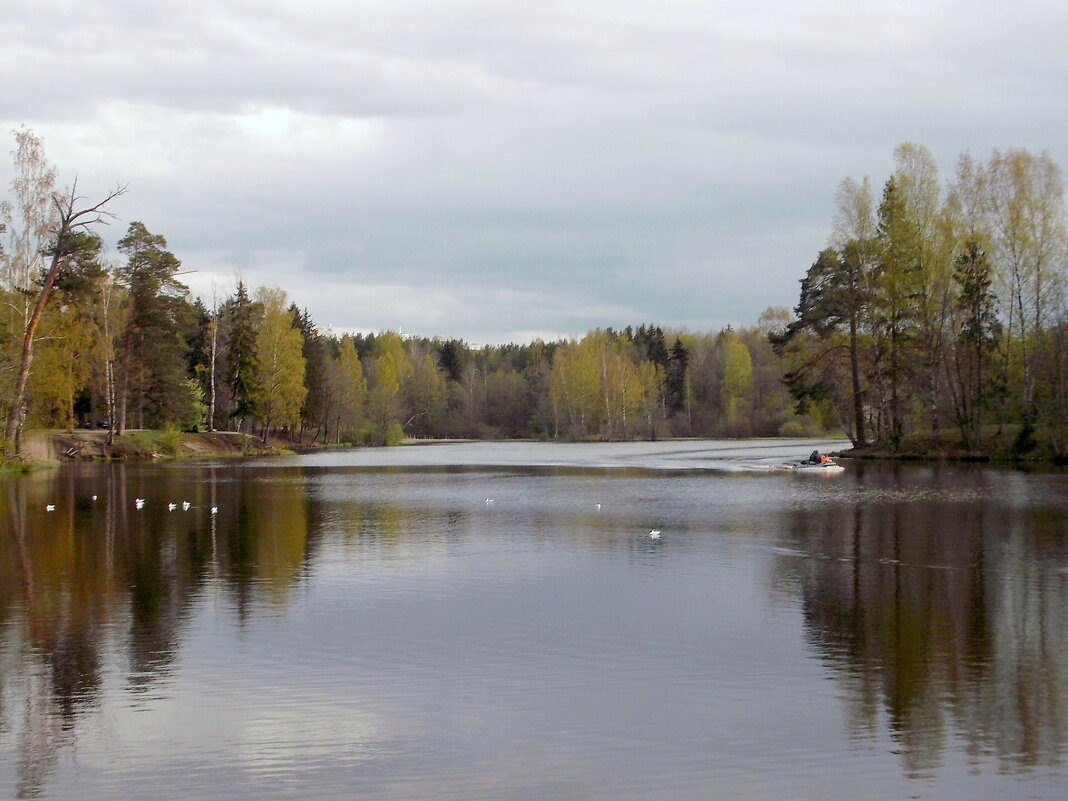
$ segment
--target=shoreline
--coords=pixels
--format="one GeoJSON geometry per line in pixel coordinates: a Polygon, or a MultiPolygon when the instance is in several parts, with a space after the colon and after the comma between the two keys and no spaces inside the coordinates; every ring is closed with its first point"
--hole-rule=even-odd
{"type": "Polygon", "coordinates": [[[21,457],[11,463],[24,466],[82,461],[148,461],[204,457],[237,457],[257,455],[274,455],[317,449],[275,438],[264,444],[259,436],[232,431],[202,432],[185,432],[143,429],[129,430],[121,436],[116,435],[109,446],[106,441],[108,432],[92,430],[28,432],[24,437],[21,457]]]}
{"type": "Polygon", "coordinates": [[[987,453],[948,448],[925,450],[917,448],[905,448],[897,452],[869,446],[863,449],[852,449],[832,454],[835,458],[865,461],[906,462],[932,464],[941,463],[980,464],[999,466],[1022,467],[1063,466],[1068,465],[1068,455],[1037,456],[1031,455],[1015,455],[1004,452],[994,451],[987,453]]]}
{"type": "MultiPolygon", "coordinates": [[[[265,444],[259,436],[233,431],[191,432],[139,429],[114,437],[111,447],[106,444],[107,431],[77,430],[73,433],[53,430],[27,432],[24,438],[22,458],[0,462],[0,469],[28,471],[75,461],[149,461],[203,458],[237,458],[294,454],[346,448],[371,447],[348,443],[337,444],[303,443],[275,437],[265,444]]],[[[1068,466],[1068,456],[1037,457],[1033,455],[1017,456],[1003,451],[979,452],[944,446],[926,448],[917,443],[895,452],[875,447],[845,449],[830,454],[837,458],[847,460],[927,463],[969,463],[1023,467],[1068,466]]],[[[434,445],[476,441],[467,439],[415,439],[405,438],[399,446],[434,445]]]]}

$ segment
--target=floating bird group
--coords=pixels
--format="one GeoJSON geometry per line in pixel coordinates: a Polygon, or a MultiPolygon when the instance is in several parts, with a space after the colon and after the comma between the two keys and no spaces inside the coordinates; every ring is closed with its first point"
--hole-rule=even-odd
{"type": "MultiPolygon", "coordinates": [[[[134,502],[136,509],[140,510],[144,508],[146,502],[146,498],[136,498],[134,502]]],[[[190,501],[183,501],[181,505],[182,511],[187,511],[191,509],[192,505],[190,501]]],[[[173,511],[177,509],[178,503],[171,502],[167,504],[168,511],[173,511]]],[[[52,512],[57,508],[55,504],[45,504],[45,511],[52,512]]],[[[218,512],[218,506],[210,506],[211,515],[216,515],[218,512]]],[[[90,497],[93,502],[97,501],[98,495],[94,494],[90,497]]],[[[487,503],[492,503],[492,499],[487,499],[487,503]]]]}

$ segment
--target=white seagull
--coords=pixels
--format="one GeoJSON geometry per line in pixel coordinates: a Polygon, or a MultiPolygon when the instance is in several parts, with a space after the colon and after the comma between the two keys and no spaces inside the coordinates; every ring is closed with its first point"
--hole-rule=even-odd
{"type": "Polygon", "coordinates": [[[93,501],[95,502],[96,501],[98,496],[94,494],[94,495],[91,496],[92,500],[93,501]]]}
{"type": "Polygon", "coordinates": [[[212,515],[216,515],[218,511],[218,507],[216,506],[212,506],[210,511],[212,515]]]}
{"type": "Polygon", "coordinates": [[[56,506],[52,504],[48,504],[49,505],[46,505],[45,509],[50,512],[55,510],[56,506]]]}
{"type": "Polygon", "coordinates": [[[191,505],[189,501],[185,501],[182,503],[182,507],[183,511],[188,511],[191,505]]]}
{"type": "Polygon", "coordinates": [[[649,538],[655,540],[661,538],[661,531],[653,529],[649,531],[649,538]]]}
{"type": "Polygon", "coordinates": [[[174,503],[168,503],[168,511],[172,511],[176,509],[178,504],[174,503]]]}
{"type": "Polygon", "coordinates": [[[145,498],[136,498],[135,501],[135,505],[137,509],[143,509],[145,502],[145,498]]]}

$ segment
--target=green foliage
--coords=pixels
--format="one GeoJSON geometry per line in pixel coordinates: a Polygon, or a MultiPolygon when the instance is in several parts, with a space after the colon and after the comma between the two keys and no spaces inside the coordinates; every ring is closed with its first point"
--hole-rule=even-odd
{"type": "Polygon", "coordinates": [[[254,412],[255,379],[257,367],[256,339],[263,308],[252,301],[243,282],[239,281],[234,296],[223,306],[223,318],[227,324],[228,335],[225,349],[227,367],[226,382],[230,390],[229,417],[242,420],[254,412]]]}
{"type": "Polygon", "coordinates": [[[796,417],[786,421],[780,427],[778,431],[779,436],[787,438],[802,438],[817,437],[824,433],[818,425],[810,418],[806,417],[796,417]]]}
{"type": "Polygon", "coordinates": [[[299,424],[300,412],[307,393],[304,382],[305,366],[302,350],[301,331],[293,326],[293,312],[287,309],[285,292],[278,288],[261,288],[256,296],[263,309],[263,319],[256,337],[257,368],[255,372],[253,398],[255,411],[264,428],[263,438],[265,442],[272,426],[277,425],[293,429],[299,424]]]}
{"type": "Polygon", "coordinates": [[[752,387],[752,362],[748,349],[733,332],[728,332],[724,338],[725,363],[723,384],[721,388],[728,426],[737,426],[745,410],[743,404],[750,394],[752,387]]]}
{"type": "Polygon", "coordinates": [[[385,446],[394,446],[400,444],[404,438],[404,431],[400,423],[394,422],[386,426],[384,442],[385,446]]]}
{"type": "Polygon", "coordinates": [[[942,427],[951,424],[959,433],[961,448],[968,452],[999,450],[998,435],[1018,419],[1022,425],[1010,450],[1018,457],[1068,447],[1068,375],[1063,356],[1067,278],[1064,255],[1068,250],[1060,172],[1046,155],[1035,157],[1025,151],[994,152],[986,165],[962,155],[955,180],[943,199],[940,194],[936,165],[927,149],[906,143],[895,150],[895,172],[886,182],[876,215],[871,213],[865,183],[844,182],[833,240],[839,249],[823,251],[802,282],[796,321],[768,335],[785,361],[785,377],[802,410],[809,402],[823,402],[859,445],[871,434],[879,447],[899,451],[943,446],[942,427]]]}
{"type": "Polygon", "coordinates": [[[121,346],[121,362],[122,382],[129,390],[129,404],[135,428],[156,427],[188,418],[193,412],[189,406],[189,394],[182,384],[187,374],[188,339],[196,326],[196,311],[185,299],[188,289],[174,278],[182,263],[166,248],[167,242],[162,236],[150,233],[141,222],[132,222],[126,235],[119,243],[119,250],[128,257],[118,275],[125,283],[129,296],[130,311],[121,346]]]}
{"type": "Polygon", "coordinates": [[[1035,427],[1034,422],[1030,415],[1025,414],[1022,420],[1018,431],[1013,441],[1012,448],[1013,455],[1017,457],[1024,457],[1033,453],[1037,447],[1038,443],[1035,437],[1035,427]]]}
{"type": "Polygon", "coordinates": [[[300,413],[301,426],[319,428],[326,424],[325,416],[330,412],[330,393],[327,348],[306,308],[303,312],[293,303],[289,308],[293,327],[301,333],[301,351],[305,366],[304,373],[305,394],[300,413]]]}
{"type": "Polygon", "coordinates": [[[165,429],[159,434],[158,441],[158,447],[161,453],[173,456],[177,454],[181,447],[181,432],[176,428],[170,427],[165,429]]]}

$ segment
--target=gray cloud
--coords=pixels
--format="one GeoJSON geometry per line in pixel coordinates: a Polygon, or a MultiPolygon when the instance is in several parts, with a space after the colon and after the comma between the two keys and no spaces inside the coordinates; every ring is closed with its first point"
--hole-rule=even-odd
{"type": "Polygon", "coordinates": [[[202,291],[231,281],[238,270],[258,282],[282,285],[325,326],[370,329],[386,326],[484,341],[645,321],[701,329],[754,322],[764,306],[795,303],[798,279],[827,238],[836,186],[843,177],[870,174],[878,187],[891,168],[892,146],[906,139],[930,145],[947,177],[963,149],[984,157],[992,146],[1047,149],[1062,165],[1067,154],[1062,89],[1068,65],[1062,46],[1068,15],[1060,4],[1040,2],[984,7],[958,1],[921,4],[682,2],[417,2],[195,2],[169,7],[129,2],[63,4],[63,25],[56,26],[57,4],[46,0],[11,11],[0,34],[0,122],[9,129],[25,122],[41,135],[65,179],[78,172],[81,187],[131,183],[117,211],[166,236],[202,291]]]}

